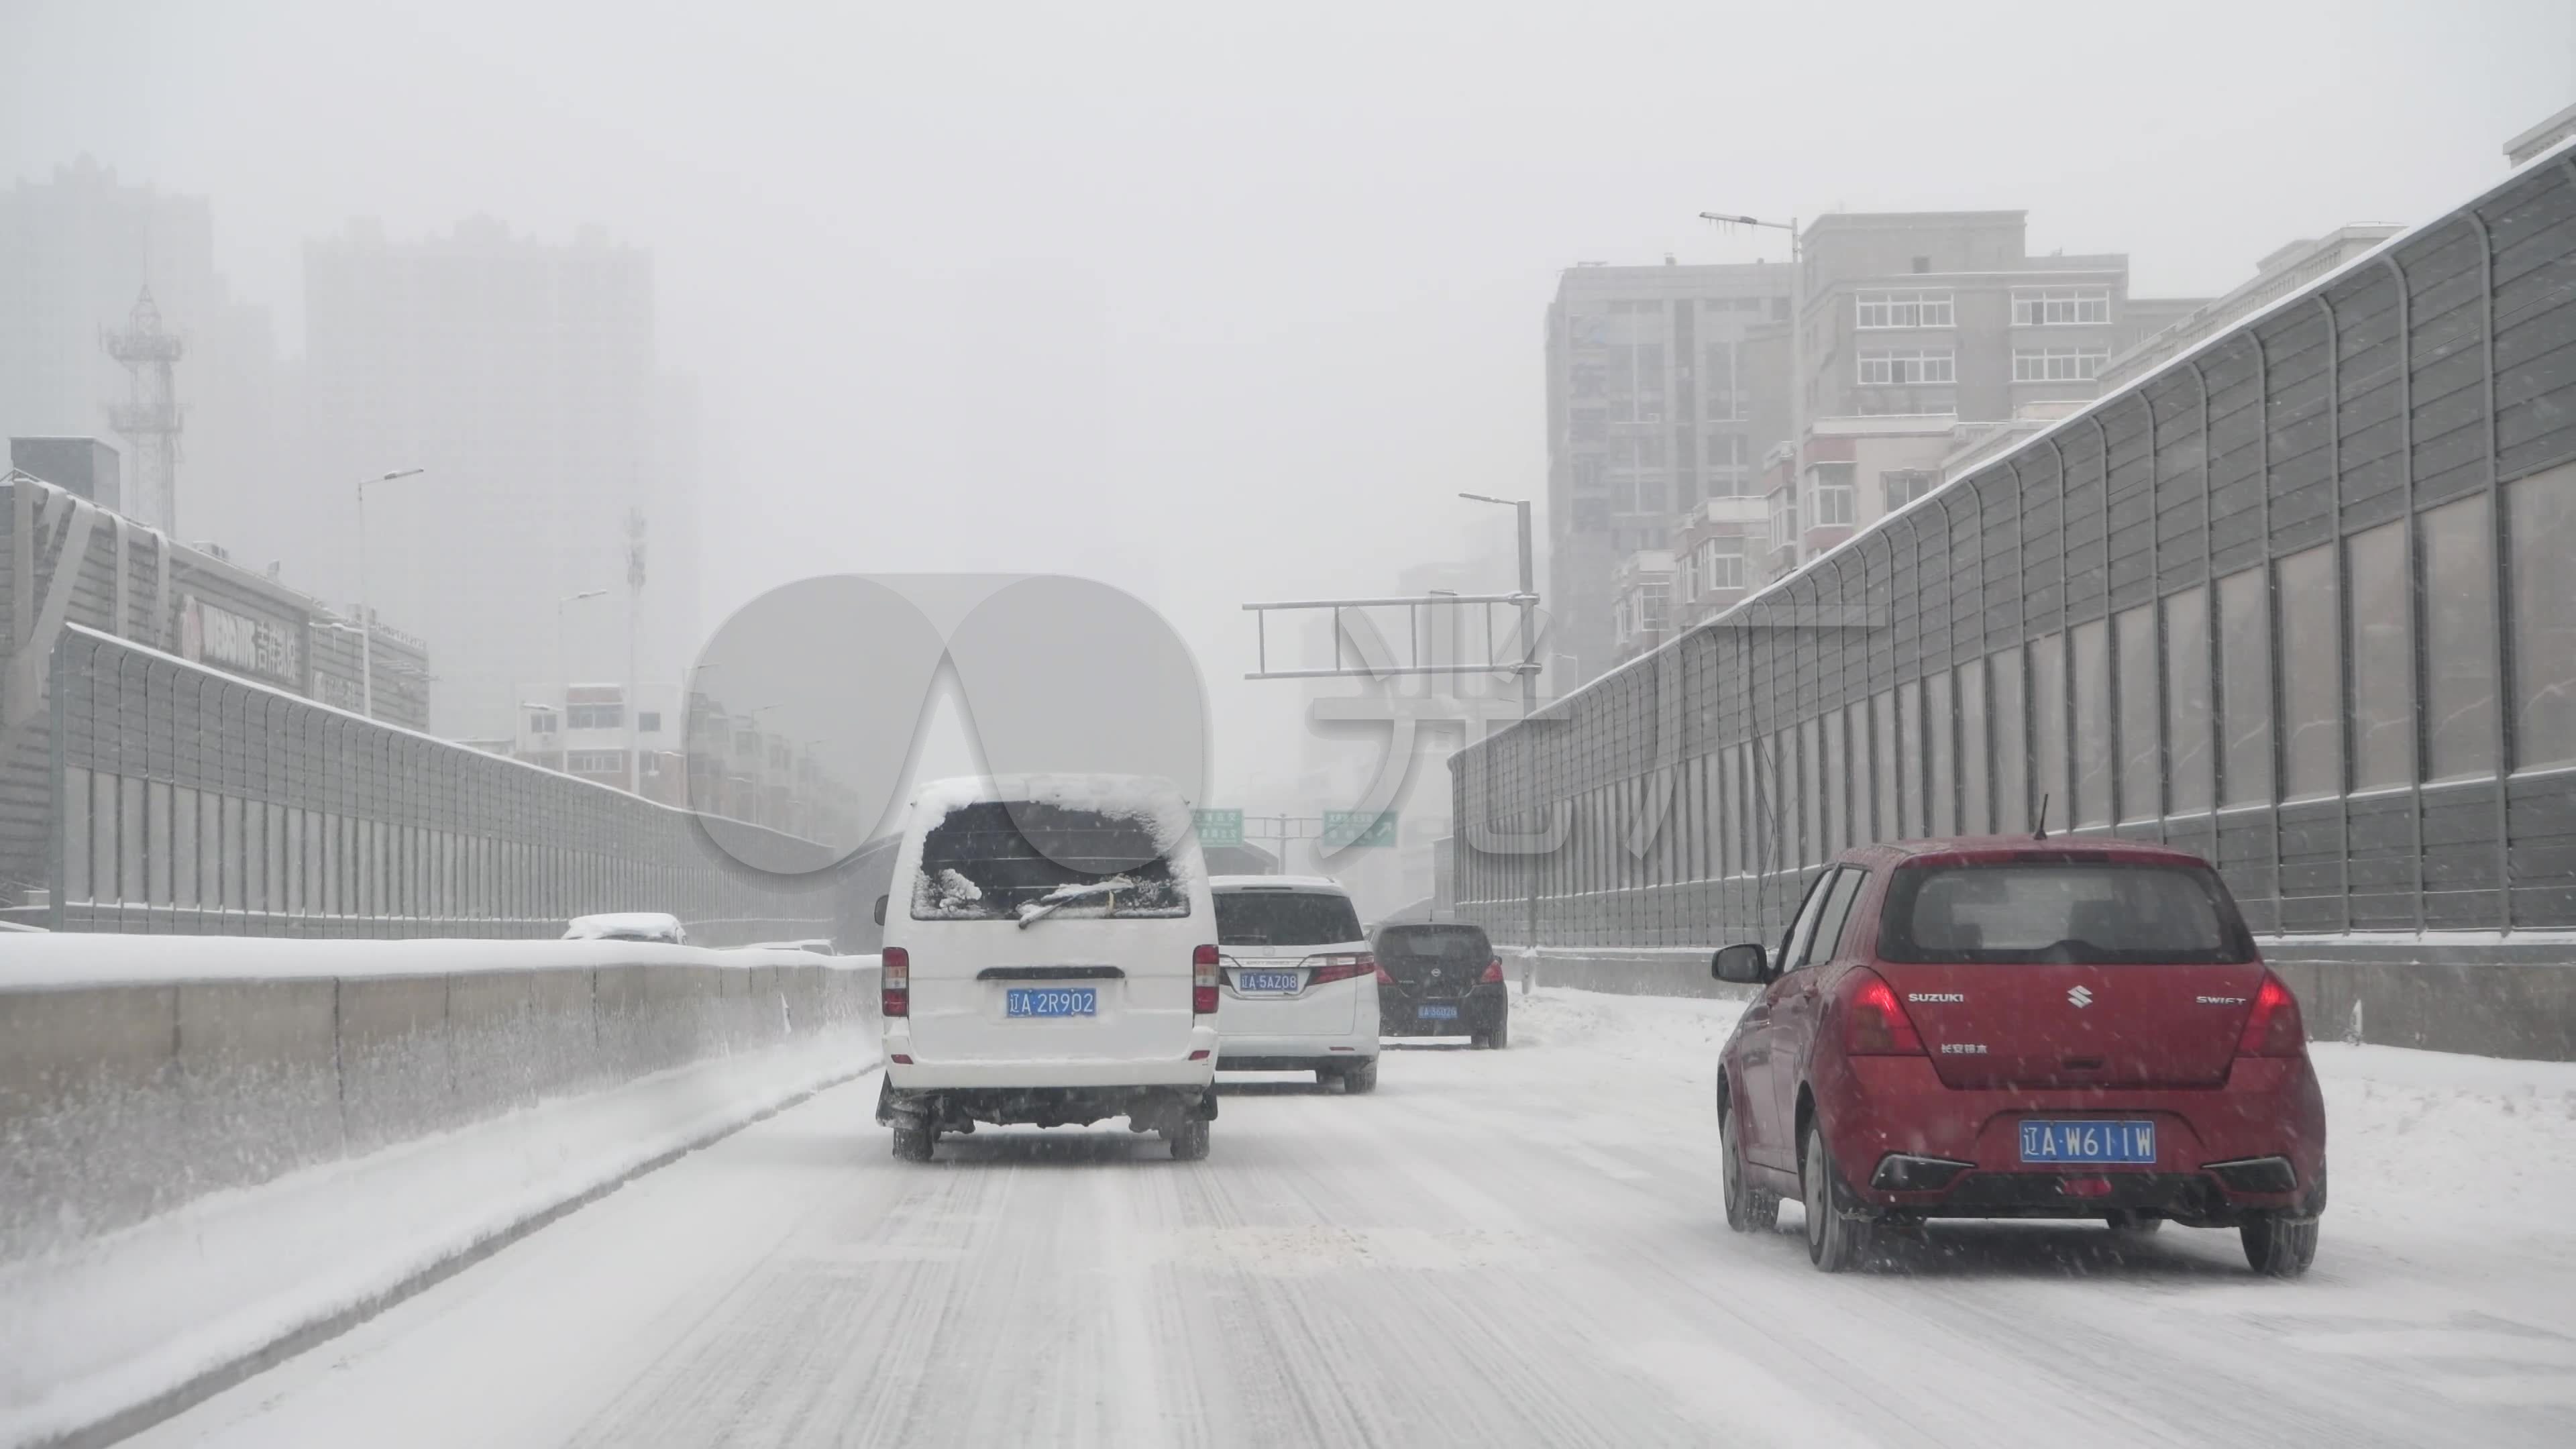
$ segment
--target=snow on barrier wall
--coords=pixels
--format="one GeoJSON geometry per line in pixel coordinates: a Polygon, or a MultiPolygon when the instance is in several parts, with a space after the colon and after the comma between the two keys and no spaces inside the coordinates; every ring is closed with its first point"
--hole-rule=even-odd
{"type": "Polygon", "coordinates": [[[864,1045],[875,1011],[873,958],[825,958],[791,951],[719,951],[618,942],[338,941],[60,936],[0,938],[0,1264],[99,1237],[221,1189],[249,1187],[297,1170],[485,1120],[548,1099],[593,1092],[715,1057],[812,1039],[840,1028],[864,1045]]]}

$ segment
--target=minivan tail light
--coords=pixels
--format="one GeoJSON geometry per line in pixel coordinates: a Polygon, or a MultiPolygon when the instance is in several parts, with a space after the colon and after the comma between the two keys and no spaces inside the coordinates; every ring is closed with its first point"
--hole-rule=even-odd
{"type": "Polygon", "coordinates": [[[1888,983],[1876,976],[1862,973],[1861,982],[1848,999],[1842,1042],[1846,1055],[1924,1055],[1923,1043],[1888,983]]]}
{"type": "Polygon", "coordinates": [[[1502,984],[1505,980],[1502,963],[1495,957],[1489,963],[1480,979],[1480,984],[1502,984]]]}
{"type": "Polygon", "coordinates": [[[1382,976],[1375,957],[1371,952],[1324,954],[1307,958],[1307,964],[1313,969],[1306,985],[1315,986],[1367,976],[1382,976]]]}
{"type": "Polygon", "coordinates": [[[909,988],[909,959],[907,949],[899,947],[885,947],[881,954],[881,1016],[888,1018],[908,1018],[909,988]]]}
{"type": "Polygon", "coordinates": [[[1218,947],[1213,944],[1201,944],[1194,949],[1192,1002],[1194,1015],[1203,1016],[1216,1014],[1219,1008],[1220,956],[1218,947]]]}
{"type": "Polygon", "coordinates": [[[2305,1042],[2303,1022],[2296,999],[2280,979],[2267,971],[2257,992],[2238,1045],[2238,1055],[2265,1057],[2295,1057],[2304,1054],[2305,1042]]]}

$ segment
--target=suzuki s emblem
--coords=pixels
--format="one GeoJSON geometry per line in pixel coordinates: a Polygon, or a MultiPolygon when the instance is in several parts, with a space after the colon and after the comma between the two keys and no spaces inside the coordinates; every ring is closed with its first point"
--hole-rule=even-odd
{"type": "Polygon", "coordinates": [[[2093,999],[2093,995],[2086,986],[2078,985],[2068,990],[2067,999],[2078,1008],[2088,1007],[2093,999]]]}

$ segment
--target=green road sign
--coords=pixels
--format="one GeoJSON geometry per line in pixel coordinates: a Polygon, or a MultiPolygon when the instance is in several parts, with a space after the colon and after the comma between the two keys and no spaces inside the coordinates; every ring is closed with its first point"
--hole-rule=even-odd
{"type": "Polygon", "coordinates": [[[1378,812],[1324,810],[1322,817],[1320,844],[1327,849],[1350,847],[1390,847],[1396,844],[1397,811],[1378,812]]]}
{"type": "Polygon", "coordinates": [[[1243,843],[1243,812],[1239,809],[1201,809],[1194,811],[1197,835],[1202,846],[1237,846],[1243,843]]]}

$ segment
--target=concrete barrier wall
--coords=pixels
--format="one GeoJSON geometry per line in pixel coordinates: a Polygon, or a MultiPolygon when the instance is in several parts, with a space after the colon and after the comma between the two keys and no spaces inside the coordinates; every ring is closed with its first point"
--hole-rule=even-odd
{"type": "Polygon", "coordinates": [[[847,1032],[856,1052],[872,1045],[877,993],[874,959],[583,942],[382,942],[0,937],[0,1263],[114,1231],[213,1191],[259,1184],[287,1172],[469,1125],[547,1099],[593,1091],[706,1059],[847,1032]]]}

